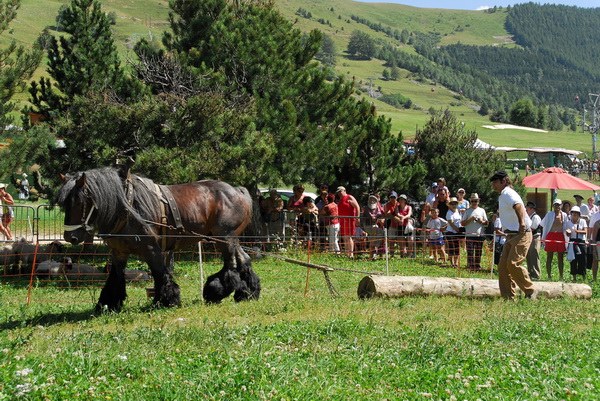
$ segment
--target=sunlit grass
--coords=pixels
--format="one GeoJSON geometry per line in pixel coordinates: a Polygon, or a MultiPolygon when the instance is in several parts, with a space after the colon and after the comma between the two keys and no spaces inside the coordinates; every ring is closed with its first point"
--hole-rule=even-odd
{"type": "MultiPolygon", "coordinates": [[[[195,262],[176,265],[185,303],[180,308],[156,310],[149,307],[142,284],[130,287],[125,309],[120,314],[92,315],[92,308],[98,289],[65,289],[39,283],[29,307],[25,306],[26,288],[15,283],[2,285],[0,312],[0,394],[9,398],[22,394],[31,398],[93,398],[139,400],[198,398],[221,399],[383,399],[513,399],[524,396],[533,399],[556,399],[574,396],[592,400],[600,383],[596,371],[599,358],[598,301],[554,300],[510,303],[499,300],[477,300],[443,297],[359,300],[354,293],[361,274],[335,272],[331,274],[341,297],[330,297],[321,273],[310,272],[306,296],[306,269],[267,258],[253,264],[264,283],[260,301],[237,304],[229,299],[219,305],[207,306],[201,302],[199,272],[195,262]]],[[[418,263],[413,260],[393,259],[393,273],[457,275],[452,269],[418,263]]],[[[340,258],[313,256],[315,262],[373,271],[382,269],[380,262],[350,261],[340,258]]],[[[204,264],[205,275],[219,268],[217,261],[204,264]]]]}

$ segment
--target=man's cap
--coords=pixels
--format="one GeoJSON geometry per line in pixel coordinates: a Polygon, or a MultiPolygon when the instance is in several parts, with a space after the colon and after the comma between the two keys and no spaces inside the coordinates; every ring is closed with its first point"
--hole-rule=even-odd
{"type": "Polygon", "coordinates": [[[583,200],[584,199],[583,196],[579,195],[580,194],[576,194],[572,197],[577,198],[579,198],[583,200]]]}
{"type": "Polygon", "coordinates": [[[572,207],[570,211],[572,213],[576,212],[577,213],[581,214],[581,212],[579,206],[576,206],[576,205],[572,207]]]}
{"type": "Polygon", "coordinates": [[[556,198],[553,202],[553,205],[559,204],[557,205],[562,205],[562,201],[561,200],[557,198],[557,200],[556,198]]]}
{"type": "Polygon", "coordinates": [[[397,198],[398,196],[398,194],[394,191],[392,191],[389,195],[389,197],[393,197],[397,198]]]}
{"type": "Polygon", "coordinates": [[[370,195],[368,199],[370,201],[374,201],[374,203],[378,202],[378,200],[377,196],[373,195],[370,195]]]}
{"type": "Polygon", "coordinates": [[[477,193],[472,193],[470,199],[470,200],[474,200],[475,199],[480,200],[480,199],[477,193]]]}
{"type": "Polygon", "coordinates": [[[401,194],[399,197],[399,199],[401,199],[408,200],[407,196],[405,194],[401,194]]]}
{"type": "Polygon", "coordinates": [[[504,171],[500,170],[490,177],[489,181],[492,182],[496,180],[501,180],[508,177],[508,174],[504,171]]]}
{"type": "Polygon", "coordinates": [[[528,207],[535,209],[537,209],[537,206],[535,202],[529,201],[528,201],[526,205],[528,207]]]}
{"type": "Polygon", "coordinates": [[[345,187],[341,186],[339,186],[338,188],[337,186],[336,193],[344,191],[346,191],[345,187]]]}
{"type": "Polygon", "coordinates": [[[433,182],[432,185],[432,187],[437,187],[438,186],[437,182],[433,182]]]}
{"type": "Polygon", "coordinates": [[[459,188],[457,191],[457,193],[464,192],[466,192],[464,188],[459,188]]]}
{"type": "Polygon", "coordinates": [[[454,204],[452,203],[458,204],[458,199],[455,197],[451,197],[448,202],[448,204],[454,204]]]}
{"type": "Polygon", "coordinates": [[[0,189],[6,188],[6,184],[2,183],[0,183],[0,189]]]}

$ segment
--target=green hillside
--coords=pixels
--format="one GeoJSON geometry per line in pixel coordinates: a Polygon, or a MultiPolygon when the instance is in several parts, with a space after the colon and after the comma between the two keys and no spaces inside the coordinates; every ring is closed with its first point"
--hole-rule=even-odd
{"type": "MultiPolygon", "coordinates": [[[[456,44],[516,48],[504,25],[507,14],[506,9],[491,13],[480,11],[425,9],[395,4],[374,3],[362,3],[349,0],[275,0],[276,4],[283,14],[295,22],[296,27],[304,31],[319,29],[329,36],[335,42],[337,62],[335,72],[349,79],[355,79],[361,96],[366,96],[371,82],[374,88],[384,94],[400,93],[414,103],[412,109],[398,109],[373,98],[379,112],[391,118],[393,132],[401,132],[408,138],[414,136],[417,127],[422,126],[429,118],[428,110],[451,109],[468,128],[476,129],[482,139],[495,145],[569,147],[591,153],[591,141],[589,135],[568,131],[545,134],[537,134],[519,130],[492,130],[481,127],[490,124],[490,119],[477,113],[480,104],[425,77],[419,77],[405,69],[400,69],[400,78],[395,81],[383,79],[385,61],[376,58],[366,61],[350,57],[345,53],[351,33],[356,30],[367,33],[379,44],[393,44],[398,50],[410,55],[417,54],[413,46],[393,40],[383,32],[377,32],[366,25],[352,20],[352,16],[357,16],[392,29],[426,33],[439,38],[439,46],[456,44]],[[310,19],[295,14],[300,7],[311,13],[310,19]]],[[[159,36],[168,28],[168,0],[106,0],[101,2],[106,12],[115,14],[117,23],[114,27],[116,43],[124,61],[131,55],[130,46],[137,38],[150,35],[159,36]]],[[[12,23],[13,33],[4,37],[16,39],[20,44],[31,45],[45,27],[54,25],[58,9],[69,0],[23,0],[17,19],[12,23]]],[[[21,94],[18,100],[24,102],[27,98],[26,94],[21,94]]],[[[43,68],[39,68],[37,76],[43,74],[43,68]]]]}
{"type": "MultiPolygon", "coordinates": [[[[544,134],[535,134],[520,130],[492,130],[481,127],[490,124],[490,118],[481,116],[476,112],[480,104],[445,88],[436,82],[427,79],[418,81],[410,71],[401,70],[401,79],[394,81],[383,79],[384,60],[373,59],[369,61],[356,60],[345,53],[351,33],[356,30],[367,33],[380,43],[395,43],[400,50],[408,54],[416,54],[414,47],[395,41],[384,33],[376,31],[351,19],[353,15],[394,29],[437,34],[440,39],[439,46],[454,45],[473,45],[510,51],[517,48],[504,26],[508,12],[501,9],[494,13],[479,11],[424,9],[394,4],[377,4],[340,0],[328,2],[318,1],[278,0],[277,5],[291,19],[296,20],[296,26],[303,30],[319,29],[332,38],[337,46],[336,72],[350,78],[355,77],[366,93],[370,78],[374,78],[372,86],[380,88],[383,93],[400,93],[413,101],[418,110],[400,110],[373,99],[380,112],[392,118],[394,131],[402,131],[407,138],[415,134],[415,126],[421,126],[428,118],[427,110],[432,107],[436,109],[448,108],[458,115],[467,127],[476,129],[482,139],[498,146],[547,146],[575,148],[591,153],[591,139],[589,135],[567,131],[544,134]],[[295,14],[300,7],[312,14],[310,20],[295,14]]],[[[510,70],[512,66],[505,63],[503,67],[510,70]]]]}

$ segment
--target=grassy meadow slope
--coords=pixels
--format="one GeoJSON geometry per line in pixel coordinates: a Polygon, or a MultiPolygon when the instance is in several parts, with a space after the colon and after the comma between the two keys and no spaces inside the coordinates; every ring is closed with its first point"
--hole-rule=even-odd
{"type": "MultiPolygon", "coordinates": [[[[417,82],[408,70],[401,70],[401,79],[394,81],[384,81],[382,74],[385,67],[382,60],[361,61],[348,57],[345,52],[352,30],[362,30],[378,40],[392,42],[386,36],[350,19],[353,14],[393,29],[426,32],[440,32],[441,44],[463,43],[467,44],[513,46],[503,24],[506,15],[504,11],[491,14],[481,11],[425,9],[396,4],[378,3],[365,3],[349,0],[274,0],[277,7],[301,30],[319,29],[334,40],[337,50],[337,61],[336,72],[350,79],[355,78],[359,87],[366,93],[369,78],[373,78],[373,85],[384,93],[400,93],[412,100],[418,109],[405,110],[397,109],[385,103],[372,99],[381,113],[392,119],[392,132],[401,132],[408,138],[414,136],[416,127],[422,127],[429,118],[428,109],[450,109],[470,129],[476,129],[482,139],[498,146],[546,146],[567,147],[590,152],[591,141],[588,135],[569,133],[536,134],[517,130],[492,131],[481,126],[491,123],[488,119],[477,114],[478,105],[433,82],[417,82]],[[294,13],[301,7],[313,14],[311,19],[299,17],[294,13]],[[318,19],[329,21],[331,26],[319,23],[318,19]]],[[[117,48],[125,61],[129,55],[131,42],[142,36],[153,35],[158,38],[168,27],[168,0],[103,0],[102,9],[117,16],[117,23],[114,27],[117,48]]],[[[7,38],[13,38],[23,45],[30,46],[45,26],[53,26],[60,5],[68,4],[70,0],[23,0],[16,20],[10,25],[15,31],[11,34],[5,33],[0,40],[0,45],[6,43],[7,38]]],[[[401,50],[414,54],[414,48],[402,44],[401,50]]],[[[20,94],[16,100],[26,102],[27,94],[20,94]]],[[[37,70],[36,79],[44,72],[43,66],[37,70]]]]}
{"type": "MultiPolygon", "coordinates": [[[[392,119],[393,132],[401,132],[408,138],[413,136],[417,126],[422,127],[429,118],[427,111],[431,106],[436,110],[448,108],[457,115],[467,128],[476,130],[482,140],[497,146],[533,146],[566,147],[591,153],[590,135],[570,132],[535,133],[519,130],[493,130],[482,127],[490,124],[489,118],[480,116],[476,111],[478,105],[433,82],[416,82],[408,70],[401,70],[401,79],[394,81],[383,80],[384,61],[375,59],[369,61],[355,60],[345,53],[352,30],[364,31],[374,38],[388,42],[393,41],[384,34],[376,32],[365,26],[349,19],[351,15],[356,15],[373,22],[378,22],[393,29],[426,32],[440,32],[442,45],[457,43],[478,45],[515,46],[504,27],[505,11],[489,14],[483,11],[448,10],[444,9],[425,9],[389,3],[365,3],[349,0],[276,0],[276,4],[283,13],[295,22],[296,27],[302,30],[319,29],[332,38],[336,44],[337,56],[336,71],[349,79],[355,77],[360,86],[367,87],[369,78],[374,78],[373,87],[381,87],[382,93],[400,93],[410,98],[421,110],[400,110],[377,100],[373,100],[381,113],[392,119]],[[313,18],[307,19],[294,14],[301,7],[311,13],[313,18]],[[331,26],[319,23],[319,18],[330,22],[331,26]]],[[[400,44],[402,50],[414,53],[413,47],[400,44]]]]}

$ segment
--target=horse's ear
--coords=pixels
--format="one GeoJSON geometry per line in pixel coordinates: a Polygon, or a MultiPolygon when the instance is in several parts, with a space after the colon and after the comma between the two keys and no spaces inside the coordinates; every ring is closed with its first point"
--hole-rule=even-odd
{"type": "Polygon", "coordinates": [[[84,173],[82,173],[81,177],[76,180],[76,186],[79,187],[83,187],[85,185],[86,181],[86,174],[84,173]]]}
{"type": "Polygon", "coordinates": [[[61,182],[62,180],[63,182],[67,181],[67,177],[65,175],[61,174],[60,175],[61,182]]]}

